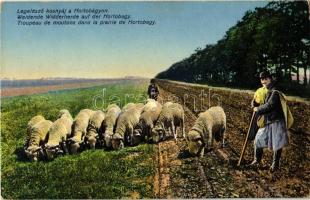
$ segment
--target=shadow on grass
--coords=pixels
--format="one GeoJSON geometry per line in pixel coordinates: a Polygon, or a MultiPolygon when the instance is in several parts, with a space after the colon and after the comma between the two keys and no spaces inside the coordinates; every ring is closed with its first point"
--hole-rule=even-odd
{"type": "Polygon", "coordinates": [[[29,159],[28,159],[23,147],[19,147],[13,152],[16,154],[17,158],[18,161],[25,162],[29,162],[29,159]]]}

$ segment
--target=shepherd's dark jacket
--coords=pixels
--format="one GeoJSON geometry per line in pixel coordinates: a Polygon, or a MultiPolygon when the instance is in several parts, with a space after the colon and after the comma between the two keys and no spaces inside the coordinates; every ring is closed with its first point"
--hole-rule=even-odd
{"type": "Polygon", "coordinates": [[[257,108],[257,114],[262,115],[264,115],[265,120],[265,124],[269,124],[274,122],[277,121],[284,120],[284,117],[280,99],[280,95],[279,93],[274,86],[271,86],[268,90],[267,94],[265,98],[265,103],[257,108]]]}

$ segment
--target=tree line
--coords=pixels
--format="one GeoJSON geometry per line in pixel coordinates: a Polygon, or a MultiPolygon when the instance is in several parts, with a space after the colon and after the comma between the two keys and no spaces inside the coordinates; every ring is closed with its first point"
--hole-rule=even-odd
{"type": "Polygon", "coordinates": [[[204,83],[218,85],[247,88],[254,88],[259,85],[259,81],[258,77],[259,73],[266,69],[273,73],[278,82],[279,87],[286,92],[303,96],[307,93],[300,89],[309,89],[310,81],[308,75],[310,68],[310,24],[309,11],[307,1],[285,1],[269,2],[264,8],[257,8],[253,11],[248,11],[244,14],[243,18],[228,30],[222,39],[215,44],[208,44],[203,48],[197,48],[193,54],[179,62],[175,63],[165,71],[158,74],[155,78],[169,79],[197,83],[204,83]]]}

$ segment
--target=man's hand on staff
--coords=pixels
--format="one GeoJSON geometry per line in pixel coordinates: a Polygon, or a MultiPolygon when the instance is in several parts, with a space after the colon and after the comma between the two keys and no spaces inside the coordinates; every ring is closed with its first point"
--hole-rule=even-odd
{"type": "Polygon", "coordinates": [[[251,108],[253,109],[255,107],[254,98],[251,102],[251,108]]]}
{"type": "Polygon", "coordinates": [[[257,112],[257,109],[259,108],[255,107],[253,109],[254,112],[257,112]]]}

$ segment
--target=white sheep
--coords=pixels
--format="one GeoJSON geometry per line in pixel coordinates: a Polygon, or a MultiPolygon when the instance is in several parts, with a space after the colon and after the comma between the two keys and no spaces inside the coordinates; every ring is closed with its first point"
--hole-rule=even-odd
{"type": "Polygon", "coordinates": [[[51,127],[48,133],[48,140],[46,144],[45,145],[45,151],[47,159],[50,160],[59,155],[67,152],[66,142],[68,136],[69,137],[71,133],[71,129],[73,122],[73,120],[71,114],[66,110],[61,110],[64,111],[66,112],[59,112],[62,114],[59,119],[56,120],[51,127]]]}
{"type": "Polygon", "coordinates": [[[90,148],[94,149],[97,141],[97,139],[102,130],[102,124],[105,118],[105,114],[103,111],[99,110],[95,112],[94,112],[90,118],[85,139],[86,144],[88,144],[90,148]]]}
{"type": "Polygon", "coordinates": [[[125,112],[130,109],[134,107],[135,107],[136,104],[134,103],[127,103],[127,104],[123,106],[122,111],[123,112],[125,112]]]}
{"type": "Polygon", "coordinates": [[[143,140],[146,136],[148,142],[151,136],[151,132],[160,114],[162,109],[162,105],[158,102],[153,99],[148,99],[143,109],[138,123],[136,127],[135,126],[134,135],[135,137],[140,136],[143,140]]]}
{"type": "Polygon", "coordinates": [[[41,120],[41,121],[37,123],[32,127],[30,135],[30,139],[27,147],[25,151],[26,154],[29,159],[33,161],[37,161],[39,154],[42,149],[40,146],[45,142],[47,134],[49,130],[53,123],[49,120],[41,120]]]}
{"type": "Polygon", "coordinates": [[[29,141],[31,136],[31,132],[34,125],[41,121],[45,120],[45,118],[41,115],[37,115],[32,118],[30,120],[27,125],[27,132],[26,130],[27,134],[26,139],[24,147],[27,148],[28,146],[29,141]]]}
{"type": "Polygon", "coordinates": [[[63,109],[59,111],[58,114],[58,118],[60,118],[64,116],[65,116],[72,119],[73,121],[73,119],[70,113],[67,109],[63,109]]]}
{"type": "Polygon", "coordinates": [[[194,125],[188,133],[187,138],[189,148],[189,152],[192,154],[203,156],[204,154],[205,147],[212,148],[214,139],[219,142],[222,138],[222,144],[224,145],[225,140],[226,120],[226,116],[224,111],[221,106],[211,107],[211,108],[204,112],[200,113],[194,125]]]}
{"type": "Polygon", "coordinates": [[[70,138],[68,139],[68,143],[70,147],[70,152],[74,154],[75,153],[77,153],[80,148],[80,145],[82,145],[84,138],[85,134],[86,134],[89,121],[90,117],[93,113],[95,111],[93,111],[89,109],[83,109],[78,113],[73,122],[72,129],[72,134],[70,138]]]}
{"type": "Polygon", "coordinates": [[[183,108],[180,104],[176,103],[168,102],[163,105],[163,106],[160,114],[153,130],[152,129],[152,134],[153,142],[158,142],[161,140],[165,140],[168,136],[172,134],[175,140],[176,142],[177,140],[177,128],[180,127],[182,134],[183,139],[185,137],[184,122],[184,110],[183,108]]]}
{"type": "Polygon", "coordinates": [[[105,120],[103,122],[103,128],[105,131],[102,137],[104,138],[104,144],[107,148],[111,148],[112,147],[111,140],[116,124],[116,122],[121,112],[121,109],[116,104],[112,104],[108,106],[106,110],[105,120]]]}
{"type": "Polygon", "coordinates": [[[117,121],[115,132],[112,137],[112,141],[111,141],[113,150],[114,149],[119,149],[124,147],[125,143],[130,145],[134,145],[134,141],[132,141],[133,136],[134,132],[134,127],[138,124],[140,116],[144,106],[142,103],[138,103],[133,107],[131,108],[126,111],[121,113],[117,121]]]}

